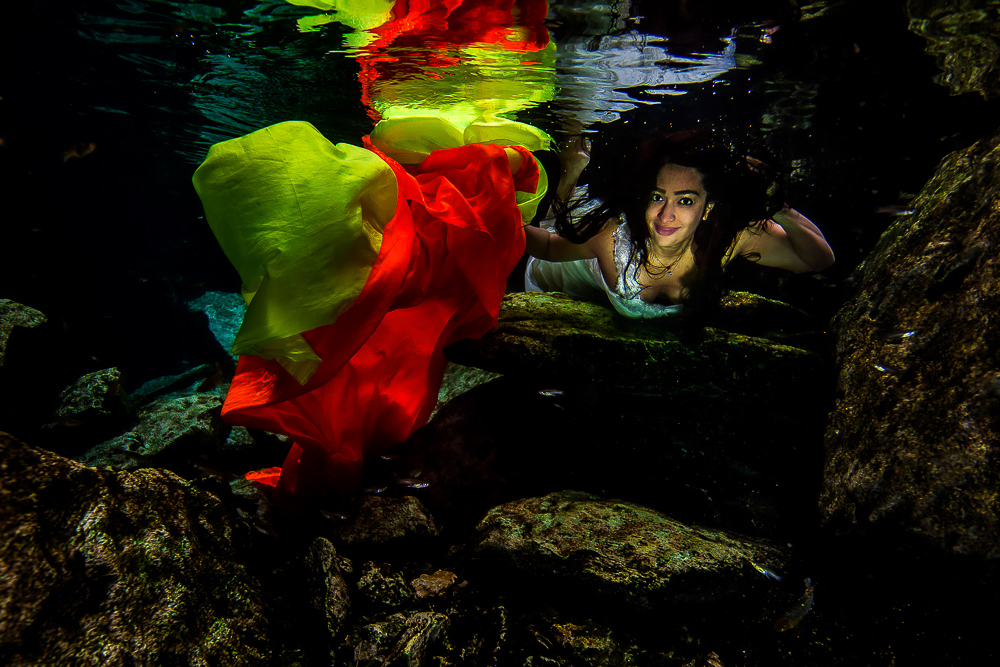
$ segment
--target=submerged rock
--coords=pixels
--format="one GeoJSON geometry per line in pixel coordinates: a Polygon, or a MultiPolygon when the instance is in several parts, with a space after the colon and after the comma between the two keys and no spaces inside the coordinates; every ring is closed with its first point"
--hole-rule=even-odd
{"type": "Polygon", "coordinates": [[[126,410],[124,400],[124,392],[121,387],[121,372],[116,368],[109,368],[84,375],[60,393],[60,405],[55,411],[50,421],[45,427],[49,428],[67,425],[71,426],[100,424],[124,417],[126,410]]]}
{"type": "Polygon", "coordinates": [[[25,437],[36,437],[40,427],[47,420],[58,403],[58,394],[72,378],[76,371],[68,371],[64,358],[68,344],[64,330],[56,326],[41,312],[9,299],[0,299],[0,430],[13,432],[25,437]]]}
{"type": "Polygon", "coordinates": [[[353,498],[346,516],[333,524],[327,532],[336,542],[357,547],[375,547],[422,539],[435,535],[438,531],[433,518],[418,498],[407,496],[395,498],[367,495],[353,498]]]}
{"type": "Polygon", "coordinates": [[[203,312],[208,319],[209,329],[222,348],[231,356],[235,362],[237,358],[230,353],[246,310],[246,303],[241,294],[215,291],[210,291],[187,303],[189,309],[196,312],[203,312]]]}
{"type": "Polygon", "coordinates": [[[857,272],[858,292],[836,317],[839,397],[825,436],[826,461],[820,506],[824,520],[832,525],[871,525],[908,531],[941,548],[988,558],[1000,558],[1000,460],[995,451],[1000,431],[1000,331],[995,320],[1000,308],[1000,254],[996,251],[1000,230],[1000,134],[947,157],[911,205],[916,212],[895,222],[857,272]]]}
{"type": "Polygon", "coordinates": [[[442,664],[429,655],[436,644],[448,628],[449,620],[444,614],[429,612],[418,612],[407,615],[400,613],[392,615],[385,621],[368,625],[361,629],[354,641],[354,663],[361,666],[376,665],[384,665],[388,667],[420,667],[433,664],[442,664]]]}
{"type": "Polygon", "coordinates": [[[763,394],[791,400],[803,399],[802,386],[807,385],[821,367],[817,354],[762,338],[708,329],[699,341],[684,341],[669,324],[652,320],[628,320],[606,306],[576,300],[559,293],[512,293],[504,298],[498,327],[479,340],[464,340],[448,348],[447,355],[455,362],[503,373],[567,379],[600,379],[604,386],[622,389],[651,389],[676,395],[693,392],[702,395],[724,394],[731,398],[752,398],[763,394]]]}
{"type": "Polygon", "coordinates": [[[438,570],[432,573],[423,574],[410,582],[414,590],[415,598],[419,600],[429,598],[439,597],[444,594],[455,584],[457,577],[454,573],[448,571],[438,570]]]}
{"type": "Polygon", "coordinates": [[[323,538],[316,538],[310,546],[305,559],[307,598],[312,609],[321,620],[320,626],[325,636],[326,643],[332,643],[343,628],[350,612],[350,599],[347,585],[342,574],[336,550],[331,543],[323,538]]]}
{"type": "Polygon", "coordinates": [[[428,654],[448,627],[449,623],[448,617],[443,614],[431,612],[418,612],[408,617],[402,633],[399,637],[383,663],[388,666],[396,665],[410,667],[420,667],[434,663],[428,654]]]}
{"type": "Polygon", "coordinates": [[[138,424],[128,432],[94,447],[79,457],[79,461],[88,465],[123,470],[135,470],[157,464],[163,464],[167,459],[176,460],[217,451],[225,445],[231,429],[221,419],[222,399],[215,393],[175,394],[159,397],[135,414],[138,424]]]}
{"type": "Polygon", "coordinates": [[[641,607],[660,608],[675,604],[712,602],[750,591],[765,579],[753,565],[781,571],[788,559],[786,555],[769,543],[727,533],[683,524],[659,513],[627,502],[602,499],[591,494],[567,491],[507,503],[490,511],[476,528],[477,551],[527,574],[560,580],[585,597],[596,596],[641,607]]]}
{"type": "Polygon", "coordinates": [[[1000,96],[1000,3],[996,0],[907,0],[907,9],[910,19],[909,29],[927,40],[926,52],[935,57],[942,72],[935,80],[955,94],[977,92],[986,98],[1000,96]]]}
{"type": "Polygon", "coordinates": [[[465,366],[449,362],[446,366],[440,390],[438,396],[438,401],[429,418],[432,419],[442,407],[450,401],[467,392],[475,387],[490,381],[500,376],[501,374],[473,367],[465,366]]]}
{"type": "Polygon", "coordinates": [[[30,329],[36,328],[47,322],[47,317],[39,311],[9,299],[0,299],[0,368],[5,364],[8,341],[15,327],[30,329]]]}
{"type": "Polygon", "coordinates": [[[248,531],[215,496],[195,488],[169,472],[149,469],[130,474],[96,470],[0,435],[0,564],[0,654],[7,665],[112,665],[217,664],[268,665],[271,646],[259,582],[240,557],[250,549],[248,531]]]}
{"type": "Polygon", "coordinates": [[[402,572],[396,571],[390,564],[367,561],[361,565],[357,586],[359,601],[367,608],[376,610],[395,609],[405,605],[414,597],[411,590],[407,585],[402,572]]]}
{"type": "Polygon", "coordinates": [[[144,383],[135,390],[130,390],[129,397],[129,403],[132,409],[140,408],[158,397],[171,393],[175,393],[184,390],[194,390],[203,385],[217,370],[217,365],[211,364],[202,364],[194,368],[179,374],[154,378],[144,383]]]}

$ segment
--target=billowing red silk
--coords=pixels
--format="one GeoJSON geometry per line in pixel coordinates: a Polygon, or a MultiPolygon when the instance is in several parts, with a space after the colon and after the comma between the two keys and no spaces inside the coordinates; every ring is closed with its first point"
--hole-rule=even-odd
{"type": "Polygon", "coordinates": [[[435,151],[420,165],[406,169],[374,148],[366,138],[365,147],[381,156],[395,172],[400,194],[395,215],[385,228],[380,253],[357,301],[333,323],[302,334],[323,361],[313,376],[303,387],[275,361],[252,356],[241,356],[222,413],[227,422],[289,435],[295,443],[286,457],[274,496],[287,506],[302,506],[334,493],[347,493],[357,486],[365,457],[376,456],[406,439],[427,420],[437,398],[445,364],[443,347],[462,338],[479,338],[495,326],[508,275],[522,256],[526,242],[514,191],[535,192],[539,176],[537,164],[527,151],[518,147],[525,159],[519,173],[513,178],[502,146],[474,145],[435,151]]]}

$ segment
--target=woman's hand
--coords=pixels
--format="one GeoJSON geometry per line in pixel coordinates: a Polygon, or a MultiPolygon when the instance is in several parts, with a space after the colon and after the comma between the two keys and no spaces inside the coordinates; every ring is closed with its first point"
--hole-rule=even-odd
{"type": "Polygon", "coordinates": [[[569,138],[558,155],[561,168],[558,185],[555,195],[560,201],[568,201],[576,186],[580,176],[590,161],[590,140],[586,135],[578,134],[569,138]]]}

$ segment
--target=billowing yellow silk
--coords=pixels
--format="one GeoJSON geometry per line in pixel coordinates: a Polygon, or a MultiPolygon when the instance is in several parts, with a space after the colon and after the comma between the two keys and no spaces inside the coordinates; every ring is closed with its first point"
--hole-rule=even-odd
{"type": "MultiPolygon", "coordinates": [[[[281,123],[213,146],[192,178],[203,203],[207,220],[223,250],[240,275],[247,311],[231,352],[278,360],[301,384],[306,382],[321,360],[299,334],[332,322],[355,301],[368,277],[379,250],[384,227],[394,215],[397,203],[397,182],[388,164],[373,152],[348,144],[331,144],[312,124],[297,121],[281,123]]],[[[377,124],[371,135],[373,143],[391,157],[410,164],[421,162],[432,150],[474,143],[521,145],[533,150],[548,146],[547,135],[524,124],[508,122],[470,126],[464,132],[439,118],[399,118],[377,124]]],[[[517,192],[519,207],[526,221],[530,221],[546,188],[544,170],[536,194],[517,192]]]]}

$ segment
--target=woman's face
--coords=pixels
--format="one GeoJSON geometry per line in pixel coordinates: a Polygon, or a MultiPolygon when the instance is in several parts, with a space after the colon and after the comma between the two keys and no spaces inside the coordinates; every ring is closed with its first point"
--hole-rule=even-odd
{"type": "Polygon", "coordinates": [[[683,249],[693,238],[695,231],[702,220],[711,209],[703,183],[702,175],[693,168],[671,164],[666,164],[658,172],[655,186],[648,199],[646,210],[646,221],[651,244],[665,250],[683,249]]]}

